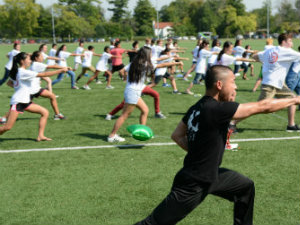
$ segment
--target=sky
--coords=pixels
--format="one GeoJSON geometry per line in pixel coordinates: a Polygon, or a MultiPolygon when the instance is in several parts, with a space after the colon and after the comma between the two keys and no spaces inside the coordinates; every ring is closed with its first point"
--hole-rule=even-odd
{"type": "MultiPolygon", "coordinates": [[[[262,0],[245,0],[243,1],[246,6],[246,10],[249,11],[250,11],[253,9],[262,7],[262,5],[264,1],[262,0]]],[[[174,0],[150,0],[150,1],[154,7],[160,9],[162,6],[167,5],[174,0]]],[[[101,5],[104,10],[106,20],[107,19],[109,19],[112,15],[112,13],[106,9],[110,7],[111,7],[108,3],[108,1],[106,0],[101,0],[102,2],[102,4],[101,5]]],[[[45,6],[46,7],[58,2],[57,0],[36,0],[36,2],[45,6]]],[[[128,9],[128,10],[133,11],[133,10],[136,5],[136,2],[139,0],[129,0],[128,9]]],[[[277,4],[279,0],[271,0],[273,6],[277,4]]],[[[3,0],[0,0],[0,4],[3,4],[3,0]]]]}

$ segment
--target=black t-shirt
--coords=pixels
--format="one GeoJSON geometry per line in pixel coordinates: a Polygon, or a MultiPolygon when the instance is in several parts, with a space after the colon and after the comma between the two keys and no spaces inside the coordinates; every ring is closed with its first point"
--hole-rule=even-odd
{"type": "Polygon", "coordinates": [[[129,62],[133,62],[132,61],[136,55],[138,53],[136,52],[129,52],[127,53],[129,57],[129,62]]]}
{"type": "Polygon", "coordinates": [[[221,164],[226,142],[229,123],[236,111],[239,104],[235,102],[220,102],[209,96],[205,96],[189,109],[182,120],[187,126],[188,152],[185,158],[183,170],[196,179],[203,182],[212,182],[218,178],[218,169],[221,164]]]}

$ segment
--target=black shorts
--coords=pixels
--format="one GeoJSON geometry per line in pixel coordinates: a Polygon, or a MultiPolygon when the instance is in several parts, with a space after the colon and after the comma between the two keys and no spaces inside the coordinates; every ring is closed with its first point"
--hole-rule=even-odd
{"type": "Polygon", "coordinates": [[[33,94],[30,95],[30,99],[32,100],[34,98],[38,98],[42,93],[45,89],[43,88],[41,88],[37,93],[33,94]]]}
{"type": "Polygon", "coordinates": [[[163,75],[161,75],[155,76],[154,83],[157,84],[159,83],[162,78],[169,78],[171,76],[168,72],[163,75]]]}
{"type": "Polygon", "coordinates": [[[116,72],[121,70],[125,67],[124,64],[123,64],[116,66],[112,66],[112,73],[116,72]]]}
{"type": "Polygon", "coordinates": [[[19,113],[23,113],[32,103],[32,102],[28,103],[20,103],[12,105],[10,105],[10,111],[15,111],[19,113]]]}

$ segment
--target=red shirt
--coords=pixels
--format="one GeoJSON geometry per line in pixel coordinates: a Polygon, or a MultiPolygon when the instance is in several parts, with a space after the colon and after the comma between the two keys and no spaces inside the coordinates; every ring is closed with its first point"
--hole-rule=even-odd
{"type": "Polygon", "coordinates": [[[122,55],[125,51],[125,49],[119,48],[116,48],[112,49],[110,53],[115,56],[120,56],[116,58],[117,57],[113,57],[111,58],[112,60],[112,65],[114,66],[118,66],[122,64],[122,59],[121,57],[122,55]]]}

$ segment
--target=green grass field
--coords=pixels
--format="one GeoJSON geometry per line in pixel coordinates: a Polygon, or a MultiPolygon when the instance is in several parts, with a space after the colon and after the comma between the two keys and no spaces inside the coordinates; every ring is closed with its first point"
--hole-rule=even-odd
{"type": "MultiPolygon", "coordinates": [[[[70,150],[0,154],[0,224],[11,225],[128,225],[142,219],[149,214],[158,203],[169,193],[175,173],[182,167],[185,152],[175,145],[165,146],[154,146],[114,148],[100,148],[71,151],[70,150]]],[[[54,121],[51,107],[48,99],[37,98],[33,101],[49,109],[50,114],[45,134],[54,140],[50,142],[34,142],[37,136],[39,116],[26,112],[20,116],[13,129],[0,137],[0,150],[49,148],[110,145],[106,139],[116,120],[108,121],[104,119],[106,114],[122,101],[125,84],[115,74],[112,81],[113,90],[106,90],[104,84],[98,85],[92,82],[90,91],[70,89],[70,79],[66,77],[53,88],[54,94],[59,95],[58,102],[60,110],[68,119],[63,121],[54,121]]],[[[284,140],[239,142],[239,151],[226,151],[224,157],[222,166],[238,171],[254,180],[256,187],[254,225],[296,225],[300,223],[300,191],[299,139],[295,140],[284,140]]],[[[173,95],[170,88],[164,88],[160,85],[154,89],[160,92],[161,100],[161,111],[167,116],[166,120],[154,119],[153,99],[148,96],[143,97],[149,107],[150,112],[147,124],[153,129],[156,137],[146,142],[140,142],[132,138],[126,130],[126,126],[138,123],[139,111],[136,109],[120,130],[119,134],[127,139],[125,144],[162,143],[171,143],[170,135],[189,107],[200,98],[188,95],[173,95]]],[[[271,114],[254,116],[238,124],[239,133],[234,135],[233,139],[265,138],[276,137],[292,137],[300,135],[286,132],[287,118],[287,109],[271,114]]],[[[204,202],[179,224],[184,225],[232,225],[233,204],[215,196],[208,196],[204,202]]],[[[238,92],[236,100],[241,103],[258,100],[259,91],[252,93],[251,91],[260,69],[260,63],[255,63],[255,77],[251,77],[247,82],[237,77],[238,92]]],[[[0,116],[9,109],[9,101],[14,90],[4,85],[0,87],[0,116]]],[[[3,73],[7,60],[5,56],[12,46],[0,45],[0,67],[3,73]]],[[[190,52],[194,48],[195,42],[180,42],[179,45],[189,49],[182,56],[191,58],[190,52]]],[[[264,41],[244,41],[243,45],[250,44],[253,49],[263,50],[264,41]]],[[[189,83],[177,78],[178,89],[183,92],[189,83]]],[[[22,51],[33,52],[39,45],[24,45],[22,51]]],[[[204,86],[196,85],[192,91],[204,95],[204,86]]],[[[94,44],[97,53],[102,53],[105,44],[94,44]]],[[[67,50],[72,52],[76,49],[76,44],[69,44],[67,50]]],[[[300,112],[297,110],[296,123],[300,124],[300,112]]],[[[79,88],[87,81],[85,76],[79,83],[79,88]]],[[[131,48],[131,43],[124,43],[123,48],[131,48]]],[[[184,67],[186,71],[191,65],[189,60],[184,67]]],[[[300,46],[300,40],[295,40],[295,47],[300,46]]],[[[70,57],[69,65],[73,67],[73,58],[70,57]]],[[[93,63],[97,62],[98,58],[94,56],[93,63]]]]}

